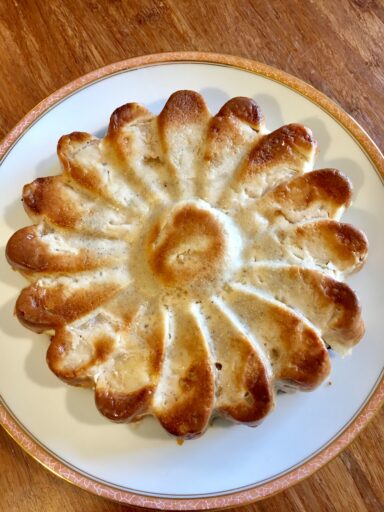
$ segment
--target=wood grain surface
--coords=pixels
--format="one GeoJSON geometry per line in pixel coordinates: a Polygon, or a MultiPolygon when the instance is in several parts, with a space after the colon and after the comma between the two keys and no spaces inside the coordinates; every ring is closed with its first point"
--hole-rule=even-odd
{"type": "MultiPolygon", "coordinates": [[[[384,77],[384,4],[382,0],[265,1],[155,0],[148,1],[98,0],[0,0],[0,138],[6,135],[16,122],[38,102],[61,86],[85,73],[112,62],[144,54],[169,51],[194,50],[226,53],[248,57],[278,67],[307,81],[336,101],[363,126],[379,147],[383,150],[384,132],[382,128],[384,97],[383,89],[384,77]]],[[[307,480],[284,492],[265,500],[238,510],[268,512],[308,511],[313,512],[378,512],[384,510],[384,412],[381,411],[362,434],[338,457],[307,480]]],[[[66,511],[119,512],[130,508],[101,499],[75,487],[54,476],[27,455],[0,428],[0,510],[7,512],[41,512],[66,511]]]]}

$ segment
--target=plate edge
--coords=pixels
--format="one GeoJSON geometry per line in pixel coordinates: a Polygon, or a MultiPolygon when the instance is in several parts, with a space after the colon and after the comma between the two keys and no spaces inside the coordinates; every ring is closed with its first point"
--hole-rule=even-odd
{"type": "MultiPolygon", "coordinates": [[[[82,488],[109,499],[123,503],[150,508],[175,510],[186,509],[194,510],[224,508],[248,504],[275,494],[305,479],[340,453],[367,425],[379,409],[384,399],[384,379],[382,379],[363,409],[353,422],[331,444],[300,467],[268,483],[246,490],[220,496],[195,498],[174,498],[150,497],[126,491],[120,491],[106,485],[94,481],[75,472],[58,461],[26,435],[22,428],[8,413],[0,401],[0,423],[16,442],[35,459],[56,475],[82,488]]],[[[200,52],[171,52],[166,53],[146,55],[110,64],[80,77],[59,89],[42,101],[26,114],[22,119],[0,143],[0,160],[3,160],[23,133],[49,109],[73,93],[91,84],[116,73],[157,65],[187,62],[225,65],[260,75],[287,86],[303,96],[324,110],[344,128],[353,138],[372,163],[382,180],[384,176],[384,159],[379,149],[363,128],[339,106],[324,94],[302,80],[270,66],[250,59],[228,55],[200,52]]]]}

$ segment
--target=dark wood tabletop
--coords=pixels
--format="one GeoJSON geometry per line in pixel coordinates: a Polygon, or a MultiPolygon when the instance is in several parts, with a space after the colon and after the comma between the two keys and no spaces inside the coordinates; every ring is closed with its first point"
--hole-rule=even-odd
{"type": "MultiPolygon", "coordinates": [[[[58,88],[87,72],[116,61],[150,53],[192,50],[225,53],[251,58],[284,70],[308,82],[337,102],[358,121],[382,150],[384,145],[383,115],[384,97],[384,2],[380,0],[257,1],[165,0],[128,1],[120,0],[1,0],[0,8],[0,139],[36,104],[58,88]]],[[[242,508],[243,512],[257,511],[268,512],[308,511],[313,512],[378,512],[384,509],[384,413],[382,410],[358,438],[334,460],[309,478],[284,492],[257,503],[242,508]]],[[[69,511],[116,512],[131,509],[87,493],[54,476],[21,450],[4,431],[0,428],[0,510],[7,512],[43,512],[69,511]]]]}

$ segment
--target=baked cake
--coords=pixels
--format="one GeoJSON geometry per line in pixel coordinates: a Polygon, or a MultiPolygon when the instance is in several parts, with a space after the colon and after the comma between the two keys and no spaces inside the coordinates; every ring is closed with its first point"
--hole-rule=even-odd
{"type": "Polygon", "coordinates": [[[255,425],[273,409],[276,391],[289,389],[312,390],[325,380],[331,370],[327,346],[344,355],[361,339],[364,329],[358,298],[343,279],[363,265],[369,247],[364,233],[338,220],[351,200],[351,183],[338,169],[312,170],[318,145],[309,129],[299,124],[289,124],[271,132],[266,129],[262,112],[252,99],[240,97],[230,100],[212,117],[201,95],[192,91],[175,91],[157,117],[139,104],[129,103],[117,109],[111,117],[107,134],[101,140],[87,133],[74,132],[59,139],[58,152],[63,174],[37,179],[23,188],[23,206],[34,224],[15,233],[6,247],[8,262],[31,282],[16,300],[16,315],[25,327],[52,335],[46,359],[53,373],[69,384],[94,388],[97,408],[113,421],[130,422],[153,414],[168,432],[180,438],[191,438],[203,433],[214,416],[219,415],[240,423],[255,425]]]}

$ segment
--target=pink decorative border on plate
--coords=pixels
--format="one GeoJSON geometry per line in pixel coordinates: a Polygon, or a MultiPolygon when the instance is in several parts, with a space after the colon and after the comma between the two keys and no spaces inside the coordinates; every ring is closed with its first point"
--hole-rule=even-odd
{"type": "MultiPolygon", "coordinates": [[[[191,498],[168,498],[157,496],[150,497],[119,489],[97,481],[76,471],[57,459],[35,441],[13,417],[0,400],[0,423],[16,442],[34,458],[58,476],[97,495],[126,504],[148,508],[170,510],[198,510],[224,508],[244,505],[262,499],[285,489],[305,479],[340,453],[365,427],[379,409],[384,399],[384,379],[381,379],[376,389],[362,410],[346,429],[326,447],[302,465],[271,481],[249,489],[218,496],[191,498]]],[[[244,58],[218,54],[195,52],[178,52],[149,55],[130,59],[112,64],[87,74],[66,85],[42,101],[23,118],[0,144],[0,160],[20,137],[40,116],[69,95],[94,82],[119,72],[165,63],[182,62],[206,63],[230,66],[266,77],[289,87],[310,100],[329,114],[355,139],[374,165],[383,179],[384,175],[384,158],[374,143],[362,128],[345,112],[326,96],[304,82],[284,72],[263,64],[244,58]]]]}

